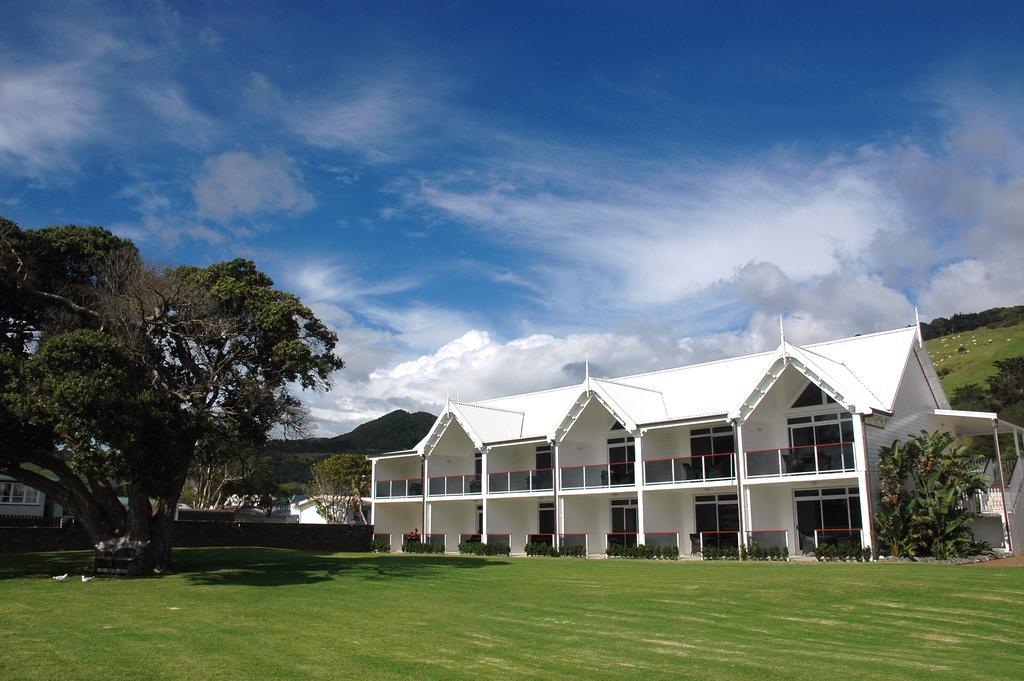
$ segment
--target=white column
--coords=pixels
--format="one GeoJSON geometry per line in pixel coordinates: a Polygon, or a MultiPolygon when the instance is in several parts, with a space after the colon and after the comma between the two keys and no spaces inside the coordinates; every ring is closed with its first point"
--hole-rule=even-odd
{"type": "Polygon", "coordinates": [[[871,490],[869,484],[869,463],[864,418],[862,414],[854,414],[853,422],[856,471],[858,483],[861,520],[863,540],[865,548],[873,549],[874,538],[873,527],[871,490]]]}
{"type": "Polygon", "coordinates": [[[560,493],[560,471],[559,456],[560,444],[556,442],[552,442],[552,467],[553,497],[555,505],[555,536],[553,539],[553,543],[556,548],[560,548],[560,538],[564,531],[564,500],[560,493]]]}
{"type": "Polygon", "coordinates": [[[422,466],[422,478],[421,482],[422,488],[422,525],[423,523],[422,533],[425,535],[430,533],[429,526],[430,520],[428,494],[428,487],[429,473],[428,458],[424,458],[422,466]]]}
{"type": "Polygon", "coordinates": [[[999,477],[1001,506],[1002,508],[1001,515],[1007,551],[1011,552],[1013,551],[1011,531],[1007,506],[1006,501],[1006,485],[1004,477],[999,437],[998,422],[996,421],[993,425],[994,444],[999,477]]]}
{"type": "Polygon", "coordinates": [[[488,514],[489,472],[488,463],[488,449],[483,449],[481,459],[481,480],[482,502],[482,525],[481,529],[483,536],[480,538],[482,542],[487,542],[488,514]]]}
{"type": "Polygon", "coordinates": [[[634,468],[634,477],[637,488],[637,543],[640,544],[646,543],[645,536],[645,515],[643,479],[642,444],[643,435],[641,431],[634,440],[635,453],[634,468]]]}
{"type": "Polygon", "coordinates": [[[737,482],[737,499],[740,516],[740,545],[746,545],[747,535],[751,528],[750,520],[751,514],[749,495],[749,491],[745,489],[743,482],[746,472],[743,438],[743,429],[742,424],[737,424],[734,428],[735,436],[734,441],[736,458],[735,463],[737,482]]]}
{"type": "Polygon", "coordinates": [[[376,476],[377,459],[371,459],[371,480],[370,495],[373,502],[371,505],[368,521],[371,525],[375,523],[376,497],[375,499],[377,475],[376,476]]]}

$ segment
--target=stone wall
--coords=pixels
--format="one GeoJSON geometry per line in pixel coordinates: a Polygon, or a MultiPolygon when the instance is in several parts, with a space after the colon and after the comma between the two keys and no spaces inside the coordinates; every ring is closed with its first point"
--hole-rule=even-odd
{"type": "MultiPolygon", "coordinates": [[[[373,534],[373,525],[320,525],[260,523],[234,523],[191,521],[176,521],[172,545],[180,547],[253,546],[328,552],[368,552],[373,534]]],[[[93,548],[87,536],[79,527],[56,528],[34,527],[0,527],[0,551],[5,553],[80,550],[93,548]]]]}

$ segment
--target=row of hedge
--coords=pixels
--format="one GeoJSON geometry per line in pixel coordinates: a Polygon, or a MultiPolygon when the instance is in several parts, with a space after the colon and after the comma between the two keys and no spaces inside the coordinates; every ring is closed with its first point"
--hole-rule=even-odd
{"type": "Polygon", "coordinates": [[[372,540],[370,546],[370,551],[373,553],[391,553],[391,548],[390,543],[386,541],[376,540],[372,540]]]}
{"type": "Polygon", "coordinates": [[[858,544],[842,543],[828,543],[820,544],[815,550],[814,555],[819,562],[867,562],[871,560],[871,549],[863,548],[858,544]]]}
{"type": "Polygon", "coordinates": [[[612,544],[606,548],[606,555],[609,557],[614,557],[634,559],[656,559],[677,560],[679,557],[679,550],[677,546],[653,546],[642,544],[634,546],[627,546],[612,544]]]}
{"type": "Polygon", "coordinates": [[[586,558],[586,546],[580,545],[564,546],[560,549],[545,543],[531,543],[526,544],[524,549],[527,556],[569,557],[586,558]]]}
{"type": "Polygon", "coordinates": [[[458,545],[459,553],[465,555],[490,556],[506,556],[510,555],[510,548],[509,544],[502,542],[487,543],[479,542],[463,542],[458,545]]]}
{"type": "Polygon", "coordinates": [[[787,546],[777,547],[745,546],[741,551],[741,556],[743,560],[763,561],[785,561],[789,559],[789,551],[787,546]]]}
{"type": "Polygon", "coordinates": [[[703,560],[740,560],[740,550],[736,547],[703,546],[701,552],[701,556],[703,560]]]}
{"type": "Polygon", "coordinates": [[[403,544],[402,549],[403,553],[428,554],[443,554],[445,551],[445,546],[442,544],[433,544],[421,542],[408,542],[403,544]]]}

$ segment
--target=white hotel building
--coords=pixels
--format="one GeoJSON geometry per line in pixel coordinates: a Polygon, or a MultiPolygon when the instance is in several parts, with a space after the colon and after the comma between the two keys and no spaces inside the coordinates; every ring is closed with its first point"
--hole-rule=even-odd
{"type": "MultiPolygon", "coordinates": [[[[1002,457],[1020,458],[1021,429],[991,413],[952,411],[915,327],[802,346],[783,341],[776,351],[612,379],[586,377],[582,384],[470,403],[449,402],[425,438],[412,449],[372,457],[372,518],[377,536],[399,551],[403,535],[413,529],[454,553],[460,541],[506,541],[517,555],[529,541],[586,546],[589,555],[603,555],[609,543],[676,545],[683,556],[699,553],[701,545],[737,546],[742,543],[788,546],[791,555],[810,553],[819,542],[843,540],[875,545],[870,519],[878,498],[878,448],[926,430],[942,429],[959,436],[1012,432],[1014,451],[1001,452],[1002,457]]],[[[991,491],[972,501],[984,515],[975,527],[976,536],[1008,550],[1019,535],[1015,518],[1024,467],[1018,465],[1002,485],[995,465],[991,491]]]]}

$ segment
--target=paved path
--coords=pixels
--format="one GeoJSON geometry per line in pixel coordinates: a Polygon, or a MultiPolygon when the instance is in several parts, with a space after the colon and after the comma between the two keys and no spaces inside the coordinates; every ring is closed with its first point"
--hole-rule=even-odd
{"type": "Polygon", "coordinates": [[[1015,556],[1006,558],[998,559],[972,564],[972,565],[984,567],[1024,567],[1024,556],[1015,556]]]}

